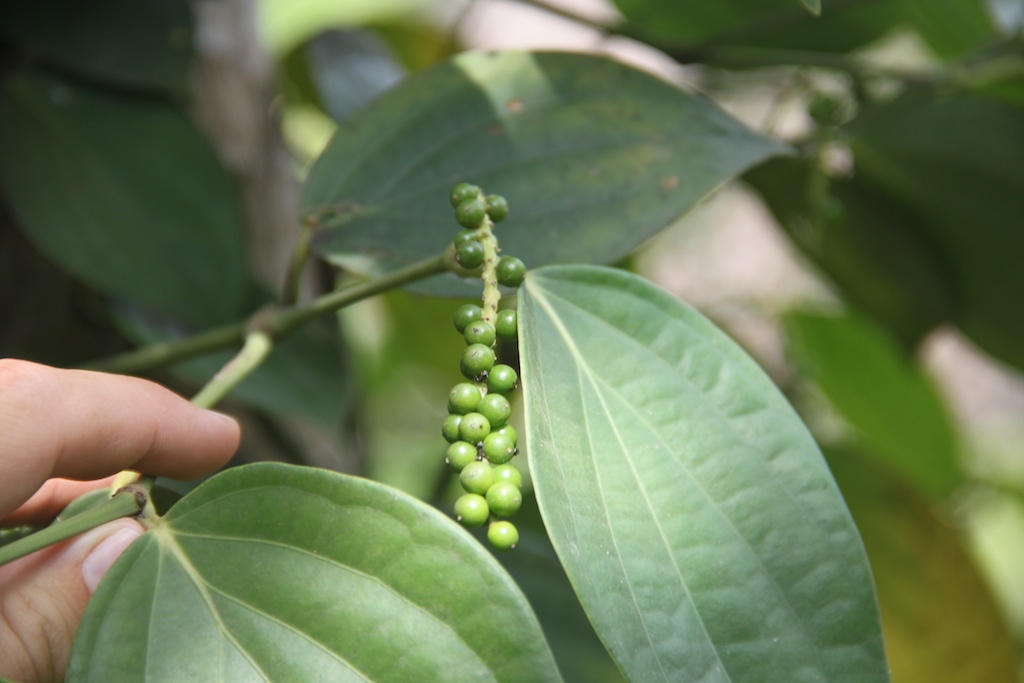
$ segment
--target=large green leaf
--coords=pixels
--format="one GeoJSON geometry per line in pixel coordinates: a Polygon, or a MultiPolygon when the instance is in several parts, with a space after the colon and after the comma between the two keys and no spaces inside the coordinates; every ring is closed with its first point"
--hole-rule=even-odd
{"type": "Polygon", "coordinates": [[[896,101],[868,109],[848,130],[859,183],[897,198],[923,218],[932,241],[948,261],[962,291],[962,308],[953,320],[982,347],[1003,360],[1024,369],[1024,317],[1013,313],[1018,307],[1017,294],[1024,290],[1024,274],[1019,257],[1024,251],[1024,230],[1020,230],[1024,207],[1024,108],[983,97],[912,91],[896,101]]]}
{"type": "Polygon", "coordinates": [[[0,96],[0,187],[20,227],[44,254],[78,277],[104,292],[200,327],[237,318],[245,283],[245,261],[240,209],[234,185],[204,138],[180,110],[165,102],[103,91],[32,69],[10,79],[0,96]]]}
{"type": "Polygon", "coordinates": [[[1015,683],[1019,681],[1017,655],[1013,635],[975,562],[965,548],[962,534],[942,521],[925,500],[910,487],[855,452],[829,453],[829,463],[863,537],[876,581],[893,680],[899,683],[1015,683]]]}
{"type": "Polygon", "coordinates": [[[563,266],[536,270],[527,277],[520,300],[520,348],[530,464],[540,509],[556,550],[597,631],[631,680],[756,682],[831,681],[884,682],[889,681],[871,575],[857,531],[815,443],[786,400],[754,362],[701,315],[636,276],[600,267],[563,266]]]}
{"type": "MultiPolygon", "coordinates": [[[[463,54],[443,65],[415,74],[344,123],[309,175],[302,204],[306,213],[322,220],[316,248],[326,257],[358,272],[386,271],[440,252],[458,230],[448,200],[449,190],[457,181],[470,181],[508,198],[512,212],[498,230],[503,250],[521,258],[530,267],[559,262],[614,262],[678,217],[719,184],[757,162],[786,150],[785,146],[751,132],[705,100],[608,58],[571,54],[500,52],[463,54]]],[[[434,292],[460,291],[444,283],[461,284],[453,277],[435,279],[434,292]]]]}
{"type": "Polygon", "coordinates": [[[34,0],[30,2],[0,2],[0,36],[38,60],[43,60],[66,71],[122,87],[163,90],[181,94],[185,91],[193,54],[192,16],[187,0],[95,0],[85,3],[74,0],[34,0]]]}
{"type": "Polygon", "coordinates": [[[787,329],[793,342],[794,354],[808,377],[817,383],[831,403],[852,426],[867,450],[881,457],[885,463],[933,497],[948,495],[960,482],[961,476],[956,457],[957,446],[953,430],[941,400],[932,384],[895,340],[868,320],[854,314],[834,316],[799,313],[788,316],[787,329]]]}
{"type": "Polygon", "coordinates": [[[380,484],[324,471],[261,462],[227,471],[196,488],[118,560],[93,596],[77,635],[68,674],[68,681],[394,681],[398,683],[440,681],[560,681],[557,669],[532,611],[510,577],[472,537],[436,510],[380,484]]]}

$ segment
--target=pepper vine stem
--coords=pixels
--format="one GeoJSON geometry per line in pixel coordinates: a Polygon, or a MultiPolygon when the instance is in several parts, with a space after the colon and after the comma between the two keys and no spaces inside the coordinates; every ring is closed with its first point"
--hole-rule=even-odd
{"type": "MultiPolygon", "coordinates": [[[[303,306],[286,306],[258,312],[259,325],[275,339],[279,339],[301,324],[326,313],[333,312],[374,295],[444,272],[448,269],[443,254],[419,261],[377,278],[352,284],[324,295],[303,306]]],[[[125,374],[139,373],[242,344],[252,324],[251,319],[225,325],[183,339],[156,343],[87,364],[86,369],[125,374]]]]}
{"type": "Polygon", "coordinates": [[[149,496],[139,487],[131,486],[119,490],[107,501],[91,509],[47,527],[0,548],[0,566],[8,563],[122,517],[138,516],[148,503],[149,496]]]}

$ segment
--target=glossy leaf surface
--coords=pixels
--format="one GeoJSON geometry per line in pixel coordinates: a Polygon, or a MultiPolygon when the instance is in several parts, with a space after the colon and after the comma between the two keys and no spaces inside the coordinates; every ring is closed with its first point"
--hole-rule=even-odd
{"type": "Polygon", "coordinates": [[[636,276],[605,268],[565,266],[531,271],[520,298],[520,347],[530,463],[539,506],[562,563],[596,629],[630,680],[759,682],[828,681],[884,682],[889,681],[870,570],[854,525],[814,441],[787,402],[755,363],[701,315],[636,276]]]}
{"type": "MultiPolygon", "coordinates": [[[[459,230],[447,197],[453,184],[465,180],[506,197],[512,211],[497,229],[503,250],[519,257],[530,267],[559,262],[613,262],[668,225],[719,184],[761,160],[786,151],[785,146],[751,132],[705,100],[610,59],[584,55],[550,53],[466,53],[431,70],[414,74],[344,123],[309,175],[303,199],[304,211],[321,225],[316,247],[322,255],[357,272],[382,272],[439,253],[459,230]]],[[[435,278],[433,292],[453,292],[457,279],[435,278]]]]}
{"type": "Polygon", "coordinates": [[[8,81],[0,97],[0,184],[20,228],[41,251],[71,273],[105,293],[132,301],[148,310],[201,327],[238,318],[245,284],[245,255],[240,210],[234,184],[202,135],[179,109],[166,102],[105,91],[38,71],[25,71],[8,81]]]}
{"type": "Polygon", "coordinates": [[[557,669],[531,610],[509,576],[471,536],[436,510],[396,491],[368,481],[324,471],[263,462],[225,471],[178,502],[155,528],[134,544],[115,564],[94,595],[76,639],[68,681],[146,680],[293,681],[560,681],[557,669]]]}
{"type": "Polygon", "coordinates": [[[796,359],[808,378],[819,386],[836,409],[853,427],[859,439],[888,465],[934,498],[948,495],[960,481],[955,436],[942,402],[934,387],[905,351],[881,328],[857,315],[830,316],[801,313],[791,315],[787,321],[787,329],[794,347],[796,359]]]}

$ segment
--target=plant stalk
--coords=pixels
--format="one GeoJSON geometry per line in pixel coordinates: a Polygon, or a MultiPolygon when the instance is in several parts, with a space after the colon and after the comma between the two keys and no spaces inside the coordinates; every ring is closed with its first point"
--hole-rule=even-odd
{"type": "MultiPolygon", "coordinates": [[[[305,306],[297,307],[284,307],[269,311],[260,311],[254,317],[259,318],[258,327],[275,339],[281,338],[300,325],[320,315],[337,310],[371,296],[448,270],[441,254],[409,265],[379,278],[353,284],[322,296],[305,306]]],[[[84,366],[86,369],[124,374],[140,373],[205,354],[226,349],[244,343],[247,331],[251,326],[251,321],[239,321],[183,339],[155,343],[126,353],[95,361],[84,366]]]]}
{"type": "Polygon", "coordinates": [[[135,486],[118,490],[108,501],[68,519],[57,522],[32,534],[0,548],[0,566],[13,561],[119,518],[139,515],[148,503],[149,498],[146,492],[135,486]]]}

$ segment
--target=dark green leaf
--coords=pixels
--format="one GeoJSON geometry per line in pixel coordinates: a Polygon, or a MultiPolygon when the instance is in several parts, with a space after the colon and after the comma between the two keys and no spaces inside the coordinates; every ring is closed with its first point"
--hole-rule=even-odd
{"type": "MultiPolygon", "coordinates": [[[[818,18],[791,0],[737,0],[681,3],[673,0],[615,0],[627,21],[627,31],[667,48],[683,51],[682,57],[700,61],[710,56],[701,51],[691,55],[686,54],[686,50],[701,46],[757,47],[824,52],[845,52],[877,39],[898,25],[900,18],[898,3],[891,0],[821,0],[818,18]]],[[[713,55],[713,63],[722,55],[713,55]]]]}
{"type": "Polygon", "coordinates": [[[63,70],[123,87],[162,90],[178,93],[185,92],[192,56],[192,15],[186,0],[95,0],[88,2],[73,0],[34,0],[30,2],[0,2],[0,35],[37,60],[42,59],[63,70]]]}
{"type": "Polygon", "coordinates": [[[763,165],[748,173],[745,178],[762,196],[781,225],[800,248],[817,263],[842,291],[845,299],[881,322],[899,338],[907,349],[913,349],[927,333],[939,324],[955,317],[960,305],[959,288],[953,270],[922,217],[905,204],[863,184],[859,179],[829,179],[806,160],[779,159],[763,165]]]}
{"type": "Polygon", "coordinates": [[[962,305],[953,320],[984,349],[1005,361],[1024,369],[1024,316],[1016,315],[1018,293],[1024,290],[1024,270],[1020,266],[1020,255],[1024,253],[1024,231],[1020,230],[1024,204],[1024,107],[970,95],[951,96],[925,92],[912,92],[897,100],[868,110],[849,130],[859,183],[900,200],[924,220],[930,241],[936,244],[953,271],[961,291],[962,305]]]}
{"type": "Polygon", "coordinates": [[[555,664],[531,609],[509,576],[473,538],[436,510],[380,484],[324,471],[277,464],[261,463],[228,470],[203,484],[176,504],[157,526],[135,543],[114,565],[93,596],[76,638],[68,675],[68,681],[394,681],[398,683],[440,681],[560,681],[555,664]]]}
{"type": "MultiPolygon", "coordinates": [[[[928,0],[823,0],[819,3],[808,0],[800,7],[790,0],[733,0],[682,3],[671,0],[616,0],[626,20],[629,32],[671,50],[683,59],[733,66],[738,56],[753,61],[746,64],[801,63],[797,52],[846,52],[878,39],[897,28],[916,30],[939,56],[954,57],[995,38],[994,26],[983,0],[961,0],[957,2],[932,2],[928,0]],[[729,48],[771,48],[780,52],[737,53],[729,48]]],[[[803,55],[813,60],[815,55],[803,55]]]]}
{"type": "Polygon", "coordinates": [[[893,680],[903,683],[1017,683],[1018,677],[1017,653],[1012,634],[960,533],[939,519],[925,499],[867,459],[852,452],[829,454],[829,462],[864,540],[876,581],[893,680]]]}
{"type": "Polygon", "coordinates": [[[755,363],[701,315],[634,275],[602,268],[563,265],[531,272],[520,298],[520,347],[530,464],[539,505],[553,543],[594,626],[630,680],[789,683],[797,680],[879,682],[889,681],[871,575],[857,532],[815,443],[788,403],[755,363]]]}
{"type": "Polygon", "coordinates": [[[997,37],[994,24],[985,0],[960,0],[956,2],[936,2],[932,0],[900,0],[905,24],[917,31],[933,51],[941,57],[954,57],[959,56],[997,37]]]}
{"type": "Polygon", "coordinates": [[[852,426],[867,450],[883,458],[885,463],[932,497],[946,496],[959,484],[961,477],[957,461],[955,436],[941,400],[931,383],[894,339],[867,320],[854,315],[829,316],[800,313],[789,316],[787,324],[796,357],[808,377],[820,387],[831,403],[852,426]]]}
{"type": "Polygon", "coordinates": [[[204,138],[179,109],[160,101],[107,93],[36,71],[26,71],[11,79],[0,96],[0,186],[21,228],[42,252],[78,277],[106,293],[201,327],[237,318],[244,285],[244,249],[239,206],[233,184],[204,138]]]}
{"type": "MultiPolygon", "coordinates": [[[[505,52],[464,54],[438,67],[412,76],[345,123],[310,173],[303,200],[304,212],[323,220],[316,249],[329,259],[359,272],[381,272],[439,253],[459,230],[447,197],[454,183],[467,180],[508,198],[511,214],[497,229],[503,251],[520,257],[529,268],[555,262],[616,261],[674,220],[722,182],[760,160],[785,151],[783,145],[754,134],[704,100],[609,59],[583,55],[505,52]]],[[[456,277],[435,279],[432,292],[455,292],[456,277]]]]}

